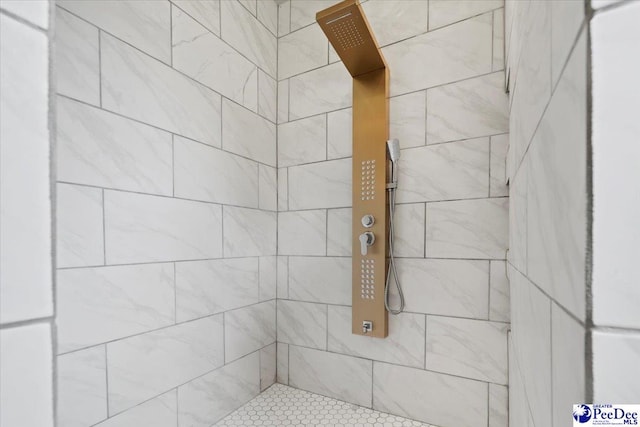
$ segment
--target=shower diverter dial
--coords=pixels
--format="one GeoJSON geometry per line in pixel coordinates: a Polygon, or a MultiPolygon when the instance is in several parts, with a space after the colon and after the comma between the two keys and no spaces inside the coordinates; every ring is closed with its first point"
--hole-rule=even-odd
{"type": "Polygon", "coordinates": [[[369,214],[365,215],[364,215],[361,220],[362,225],[366,228],[370,228],[374,225],[375,221],[375,219],[373,215],[369,214]]]}

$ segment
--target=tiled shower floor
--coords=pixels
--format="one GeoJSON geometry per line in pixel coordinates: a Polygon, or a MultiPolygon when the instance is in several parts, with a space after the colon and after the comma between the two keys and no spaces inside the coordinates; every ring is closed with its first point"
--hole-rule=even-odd
{"type": "Polygon", "coordinates": [[[240,426],[338,426],[361,427],[435,427],[423,423],[361,407],[341,401],[279,384],[275,384],[252,400],[216,424],[215,427],[240,426]]]}

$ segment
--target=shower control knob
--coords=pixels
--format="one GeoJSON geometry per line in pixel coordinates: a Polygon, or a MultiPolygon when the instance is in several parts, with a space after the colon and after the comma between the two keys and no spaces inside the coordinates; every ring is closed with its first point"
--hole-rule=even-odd
{"type": "Polygon", "coordinates": [[[359,240],[361,245],[361,254],[362,256],[366,256],[368,251],[368,247],[373,245],[375,241],[375,236],[372,232],[366,231],[368,232],[363,233],[359,236],[359,240]]]}
{"type": "Polygon", "coordinates": [[[362,225],[366,228],[370,228],[374,225],[375,221],[375,219],[373,215],[369,214],[365,215],[364,215],[361,220],[362,225]]]}

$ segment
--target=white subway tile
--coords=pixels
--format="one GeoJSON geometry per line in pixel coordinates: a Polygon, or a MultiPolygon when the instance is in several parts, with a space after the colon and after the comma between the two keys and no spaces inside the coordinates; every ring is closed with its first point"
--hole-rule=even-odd
{"type": "Polygon", "coordinates": [[[399,0],[391,2],[384,0],[373,0],[362,3],[362,7],[369,22],[379,46],[383,46],[421,34],[427,31],[428,1],[403,0],[399,0]]]}
{"type": "Polygon", "coordinates": [[[493,15],[493,54],[492,71],[505,70],[505,23],[504,8],[494,10],[493,15]]]}
{"type": "MultiPolygon", "coordinates": [[[[277,123],[277,81],[261,70],[258,70],[258,112],[260,115],[274,123],[277,123]]],[[[268,3],[275,0],[267,0],[268,3]]]]}
{"type": "Polygon", "coordinates": [[[344,208],[342,209],[329,209],[327,212],[327,255],[332,256],[351,256],[353,243],[352,238],[352,208],[344,208]]]}
{"type": "Polygon", "coordinates": [[[224,204],[228,204],[258,208],[258,164],[242,157],[174,135],[174,192],[177,197],[224,204]]]}
{"type": "Polygon", "coordinates": [[[430,370],[483,381],[507,385],[507,334],[508,324],[487,321],[436,316],[427,316],[426,341],[426,368],[430,370]]]}
{"type": "Polygon", "coordinates": [[[175,389],[168,392],[117,415],[103,422],[96,425],[96,427],[137,427],[143,425],[152,425],[155,427],[177,427],[177,394],[175,389]]]}
{"type": "Polygon", "coordinates": [[[352,307],[328,306],[328,350],[333,352],[351,355],[396,364],[423,368],[425,351],[425,315],[406,313],[389,317],[389,336],[383,339],[374,339],[352,333],[352,307]]]}
{"type": "Polygon", "coordinates": [[[182,260],[194,259],[217,258],[222,255],[222,214],[220,206],[199,202],[112,191],[105,191],[106,258],[108,264],[182,260]]]}
{"type": "Polygon", "coordinates": [[[273,343],[260,350],[260,390],[263,391],[275,383],[276,379],[276,343],[273,343]]]}
{"type": "Polygon", "coordinates": [[[260,301],[267,301],[277,298],[277,256],[259,257],[259,289],[260,301]]]}
{"type": "Polygon", "coordinates": [[[234,1],[221,1],[221,31],[222,39],[238,50],[251,61],[270,75],[275,78],[277,66],[277,40],[275,36],[268,31],[257,19],[240,4],[234,1]]]}
{"type": "Polygon", "coordinates": [[[254,111],[257,111],[257,94],[258,76],[256,66],[243,56],[181,10],[172,6],[172,45],[173,67],[228,98],[254,111]]]}
{"type": "Polygon", "coordinates": [[[169,133],[75,101],[59,97],[57,101],[57,180],[101,187],[164,195],[171,195],[173,187],[172,154],[172,139],[169,133]]]}
{"type": "Polygon", "coordinates": [[[49,8],[50,4],[48,0],[34,0],[30,1],[18,0],[3,0],[0,8],[10,12],[42,28],[47,29],[49,26],[49,8]]]}
{"type": "MultiPolygon", "coordinates": [[[[101,33],[101,60],[102,104],[103,108],[214,146],[220,147],[221,123],[221,99],[220,95],[169,67],[145,55],[105,33],[101,33]]],[[[127,2],[137,4],[142,2],[127,2]]]]}
{"type": "Polygon", "coordinates": [[[489,138],[479,138],[475,139],[415,148],[404,150],[399,162],[399,171],[397,197],[399,203],[449,200],[487,197],[489,190],[489,138]]]}
{"type": "Polygon", "coordinates": [[[425,92],[421,91],[397,97],[391,98],[389,101],[390,117],[389,121],[390,131],[390,138],[398,139],[401,148],[407,148],[421,146],[425,145],[426,121],[426,97],[425,92]]]}
{"type": "Polygon", "coordinates": [[[276,301],[272,300],[240,309],[229,311],[224,314],[225,318],[225,362],[228,363],[241,357],[260,349],[265,346],[274,342],[276,338],[276,301]]]}
{"type": "Polygon", "coordinates": [[[491,197],[508,196],[509,190],[506,181],[506,159],[509,141],[508,134],[504,134],[490,137],[490,186],[489,193],[491,197]]]}
{"type": "Polygon", "coordinates": [[[290,119],[298,119],[343,108],[350,107],[352,102],[352,79],[342,63],[336,63],[293,77],[289,79],[289,111],[290,119]]]}
{"type": "Polygon", "coordinates": [[[172,0],[172,3],[184,11],[201,24],[218,36],[220,36],[220,0],[195,1],[191,0],[172,0]]]}
{"type": "Polygon", "coordinates": [[[552,85],[557,82],[571,50],[581,29],[585,16],[585,6],[579,2],[568,0],[559,0],[550,3],[551,37],[551,53],[552,85]]]}
{"type": "Polygon", "coordinates": [[[334,0],[293,0],[291,3],[290,17],[291,23],[291,32],[315,22],[316,17],[316,13],[335,4],[334,0]]]}
{"type": "Polygon", "coordinates": [[[237,308],[258,302],[259,292],[258,277],[259,279],[258,258],[241,258],[239,259],[229,259],[183,262],[176,263],[176,321],[181,322],[237,308]]]}
{"type": "MultiPolygon", "coordinates": [[[[492,62],[492,14],[485,14],[447,27],[412,38],[402,43],[397,43],[381,49],[393,73],[390,90],[392,96],[449,83],[487,73],[491,70],[492,62]],[[438,63],[437,67],[431,66],[438,63]]],[[[341,68],[343,64],[335,64],[341,68]]]]}
{"type": "Polygon", "coordinates": [[[489,299],[490,303],[489,312],[489,319],[495,321],[510,322],[510,291],[509,280],[507,276],[506,265],[506,261],[490,261],[490,295],[489,299]]]}
{"type": "Polygon", "coordinates": [[[508,242],[508,198],[503,198],[443,202],[427,204],[426,253],[428,257],[456,258],[505,259],[508,242]]]}
{"type": "Polygon", "coordinates": [[[277,35],[278,31],[278,2],[275,0],[264,0],[260,1],[257,1],[257,11],[256,15],[259,21],[263,23],[269,30],[272,34],[277,35]]]}
{"type": "Polygon", "coordinates": [[[493,384],[489,384],[489,427],[509,427],[509,409],[508,404],[509,394],[509,390],[507,386],[493,384]]]}
{"type": "Polygon", "coordinates": [[[223,106],[222,145],[225,150],[274,167],[276,166],[276,125],[248,110],[230,101],[223,99],[223,106]]]}
{"type": "Polygon", "coordinates": [[[324,256],[326,253],[326,221],[327,215],[325,210],[310,210],[312,211],[280,212],[278,216],[278,255],[319,255],[324,256]]]}
{"type": "Polygon", "coordinates": [[[179,410],[178,421],[179,425],[187,425],[193,427],[208,427],[215,423],[259,394],[260,390],[260,363],[259,354],[256,352],[183,385],[178,388],[178,404],[179,410]]]}
{"type": "Polygon", "coordinates": [[[57,359],[57,415],[59,424],[70,427],[81,427],[94,424],[107,418],[106,348],[102,345],[60,356],[57,359]]]}
{"type": "Polygon", "coordinates": [[[279,300],[277,310],[277,334],[279,342],[321,349],[326,349],[327,342],[327,306],[323,304],[318,304],[285,300],[279,300]]]}
{"type": "Polygon", "coordinates": [[[259,256],[269,255],[276,255],[277,249],[277,213],[258,210],[224,206],[224,253],[225,257],[259,256]]]}
{"type": "Polygon", "coordinates": [[[403,204],[396,206],[393,222],[394,256],[401,257],[415,257],[419,258],[424,257],[425,251],[424,233],[425,227],[425,204],[403,204]]]}
{"type": "Polygon", "coordinates": [[[429,28],[430,30],[463,20],[488,11],[499,8],[504,6],[504,2],[500,0],[430,0],[429,5],[429,28]]]}
{"type": "MultiPolygon", "coordinates": [[[[0,203],[2,207],[0,218],[0,323],[11,322],[52,315],[53,310],[51,291],[52,271],[51,246],[50,165],[50,149],[48,126],[48,41],[46,35],[39,31],[28,30],[24,25],[2,14],[0,22],[0,109],[2,116],[0,123],[0,133],[2,141],[0,148],[0,203]]],[[[46,5],[33,3],[32,7],[3,2],[2,7],[8,7],[23,16],[37,19],[38,12],[31,7],[48,9],[46,5]]]]}
{"type": "Polygon", "coordinates": [[[366,407],[371,408],[372,361],[368,360],[295,346],[290,346],[289,371],[289,384],[294,387],[331,397],[366,407]]]}
{"type": "Polygon", "coordinates": [[[57,235],[57,248],[56,259],[58,268],[71,267],[104,265],[103,213],[102,194],[102,189],[63,184],[57,184],[57,195],[56,199],[57,205],[57,235]]]}
{"type": "Polygon", "coordinates": [[[327,119],[325,115],[321,115],[282,124],[278,126],[278,167],[284,167],[327,160],[327,119]]]}
{"type": "Polygon", "coordinates": [[[277,344],[277,382],[281,384],[288,384],[289,380],[288,365],[289,367],[289,346],[290,345],[278,342],[277,344]]]}
{"type": "Polygon", "coordinates": [[[286,0],[278,2],[278,32],[277,34],[279,37],[288,34],[290,30],[290,23],[291,1],[289,0],[286,0]]]}
{"type": "Polygon", "coordinates": [[[326,36],[317,24],[314,24],[291,33],[278,39],[278,78],[280,80],[318,68],[328,64],[328,42],[326,36]]]}
{"type": "Polygon", "coordinates": [[[493,135],[507,132],[509,123],[508,110],[508,96],[505,92],[503,71],[427,90],[427,144],[493,135]]]}
{"type": "Polygon", "coordinates": [[[278,211],[278,188],[277,169],[265,165],[259,164],[259,201],[258,205],[260,209],[265,210],[274,211],[278,211]]]}
{"type": "Polygon", "coordinates": [[[279,168],[277,174],[277,186],[278,210],[279,212],[288,210],[288,168],[279,168]]]}
{"type": "Polygon", "coordinates": [[[51,427],[55,425],[54,415],[53,364],[52,355],[51,328],[48,323],[39,323],[30,325],[1,329],[0,334],[0,395],[0,404],[3,408],[0,412],[0,425],[7,426],[28,426],[51,427]]]}
{"type": "Polygon", "coordinates": [[[328,159],[332,159],[348,157],[352,156],[352,108],[327,113],[327,155],[328,159]]]}
{"type": "Polygon", "coordinates": [[[486,383],[417,369],[397,366],[384,363],[374,362],[373,377],[373,408],[380,411],[387,412],[438,425],[454,425],[458,427],[477,427],[486,421],[488,416],[488,388],[486,383]],[[465,411],[459,411],[460,402],[464,402],[465,411]]]}
{"type": "Polygon", "coordinates": [[[113,415],[130,408],[162,392],[184,383],[224,364],[223,339],[223,324],[222,315],[216,315],[107,344],[107,363],[109,387],[109,414],[113,415]]]}
{"type": "Polygon", "coordinates": [[[277,288],[276,290],[278,299],[288,299],[288,257],[284,256],[277,256],[277,288]]]}
{"type": "Polygon", "coordinates": [[[295,300],[333,304],[351,305],[351,292],[352,270],[350,257],[289,257],[289,298],[295,300]]]}
{"type": "Polygon", "coordinates": [[[56,16],[55,43],[56,41],[55,58],[58,93],[95,105],[100,105],[99,33],[97,28],[60,8],[55,8],[56,16]]]}
{"type": "Polygon", "coordinates": [[[58,270],[57,295],[58,313],[57,317],[58,331],[58,352],[63,353],[133,335],[173,324],[175,320],[174,311],[175,306],[173,268],[172,264],[147,264],[143,265],[58,270]]]}
{"type": "Polygon", "coordinates": [[[288,193],[290,209],[309,209],[320,208],[349,207],[352,203],[352,163],[351,159],[334,160],[289,168],[289,186],[288,193]],[[315,189],[311,193],[309,189],[315,189]]]}

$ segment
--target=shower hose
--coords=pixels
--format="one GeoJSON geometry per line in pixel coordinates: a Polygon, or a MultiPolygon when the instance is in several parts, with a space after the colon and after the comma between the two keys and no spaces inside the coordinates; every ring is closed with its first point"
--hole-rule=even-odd
{"type": "MultiPolygon", "coordinates": [[[[390,265],[387,274],[385,288],[384,300],[386,309],[391,313],[395,315],[401,313],[404,309],[405,302],[403,293],[398,276],[394,254],[394,221],[396,197],[396,186],[389,188],[389,207],[390,219],[389,242],[390,265]],[[395,309],[391,307],[390,300],[390,294],[391,278],[392,274],[397,288],[399,299],[399,308],[395,309]]],[[[394,163],[392,167],[397,167],[394,163]]]]}

